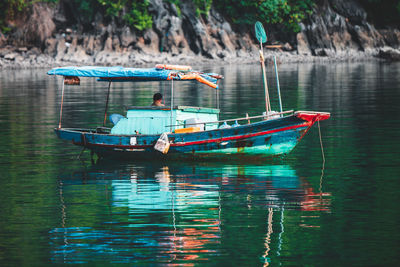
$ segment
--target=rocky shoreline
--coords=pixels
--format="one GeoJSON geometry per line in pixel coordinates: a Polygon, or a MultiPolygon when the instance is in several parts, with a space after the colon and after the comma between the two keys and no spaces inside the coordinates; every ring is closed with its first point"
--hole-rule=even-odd
{"type": "MultiPolygon", "coordinates": [[[[136,67],[147,66],[160,63],[176,64],[196,66],[212,65],[247,64],[255,64],[259,62],[258,51],[249,52],[248,54],[242,53],[238,55],[230,55],[223,58],[212,59],[199,55],[191,55],[164,53],[152,54],[132,52],[128,52],[102,51],[90,56],[81,57],[73,52],[65,53],[63,57],[58,56],[54,57],[50,55],[42,53],[36,48],[29,49],[25,48],[5,47],[0,49],[0,69],[19,69],[42,68],[50,68],[62,66],[79,66],[86,65],[109,66],[118,65],[126,67],[136,67]]],[[[266,62],[271,61],[275,55],[279,63],[314,63],[380,61],[385,60],[392,61],[396,61],[400,60],[400,51],[389,47],[384,47],[365,52],[355,51],[351,51],[325,56],[300,55],[296,52],[272,51],[264,48],[264,55],[266,62]]]]}
{"type": "MultiPolygon", "coordinates": [[[[68,16],[71,1],[61,0],[57,6],[52,6],[45,3],[37,3],[33,4],[29,15],[17,23],[15,31],[7,36],[0,33],[0,69],[53,67],[71,65],[117,65],[132,67],[160,63],[198,65],[249,64],[258,62],[258,45],[251,28],[235,28],[215,10],[211,9],[207,19],[196,16],[194,7],[189,0],[181,6],[179,15],[174,5],[160,0],[150,0],[150,9],[153,19],[153,28],[138,33],[127,26],[116,26],[114,22],[106,24],[101,18],[93,22],[93,28],[87,32],[77,25],[71,27],[68,16]]],[[[316,7],[313,13],[301,26],[301,32],[284,38],[277,29],[270,28],[268,44],[278,44],[280,48],[264,49],[265,59],[269,60],[275,55],[281,63],[298,62],[332,62],[378,60],[400,61],[400,31],[396,28],[377,29],[367,21],[367,14],[356,1],[329,0],[316,7]]]]}

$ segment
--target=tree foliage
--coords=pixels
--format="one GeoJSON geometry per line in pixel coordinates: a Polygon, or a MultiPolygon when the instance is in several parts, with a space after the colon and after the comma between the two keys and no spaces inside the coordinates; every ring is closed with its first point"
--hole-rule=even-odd
{"type": "MultiPolygon", "coordinates": [[[[310,14],[315,3],[315,0],[192,0],[196,8],[196,12],[197,16],[207,16],[212,6],[216,7],[219,11],[236,24],[254,24],[258,19],[264,23],[275,24],[283,24],[288,30],[296,32],[300,30],[299,23],[305,18],[307,14],[310,14]]],[[[180,5],[183,0],[164,0],[164,1],[175,4],[179,10],[180,5]]]]}
{"type": "MultiPolygon", "coordinates": [[[[90,23],[93,19],[96,12],[101,12],[107,18],[112,20],[114,19],[133,27],[141,31],[152,27],[152,17],[148,12],[149,0],[74,0],[71,1],[76,9],[74,15],[79,19],[78,23],[90,23]]],[[[17,13],[25,11],[29,6],[36,2],[51,2],[56,3],[60,0],[46,0],[42,1],[34,0],[0,0],[0,28],[3,32],[7,32],[10,29],[6,27],[6,21],[13,20],[17,13]]]]}
{"type": "Polygon", "coordinates": [[[238,0],[215,0],[215,5],[222,13],[226,15],[236,24],[253,24],[258,20],[264,23],[273,24],[280,24],[285,26],[288,30],[296,32],[300,30],[299,23],[305,18],[307,14],[311,14],[315,0],[238,0]]]}
{"type": "Polygon", "coordinates": [[[1,31],[6,33],[11,30],[8,26],[7,28],[6,21],[8,20],[12,20],[16,17],[16,13],[17,14],[26,8],[27,4],[25,0],[3,0],[1,1],[0,2],[0,29],[1,31]]]}
{"type": "Polygon", "coordinates": [[[366,10],[368,14],[368,18],[372,20],[380,26],[384,26],[390,24],[400,25],[400,0],[368,0],[364,1],[360,1],[360,3],[366,10]]]}
{"type": "MultiPolygon", "coordinates": [[[[234,23],[240,25],[251,25],[258,20],[264,23],[282,25],[286,30],[296,32],[300,30],[299,23],[304,20],[307,15],[312,13],[313,7],[317,0],[191,0],[195,6],[197,16],[203,16],[207,17],[211,8],[214,7],[218,10],[234,23]]],[[[152,27],[153,22],[152,17],[148,10],[149,4],[149,0],[70,0],[74,7],[74,16],[78,19],[77,23],[90,24],[93,20],[96,13],[98,12],[107,19],[115,21],[119,24],[126,24],[141,31],[152,27]]],[[[369,18],[382,25],[400,23],[400,0],[366,0],[359,3],[366,8],[369,18]]],[[[5,33],[10,30],[6,22],[12,21],[17,18],[19,13],[23,12],[32,4],[38,2],[48,2],[57,3],[61,0],[0,0],[0,30],[5,33]]],[[[180,15],[180,4],[187,0],[163,0],[164,2],[173,3],[177,7],[178,15],[180,15]]]]}
{"type": "Polygon", "coordinates": [[[106,15],[110,18],[117,18],[122,17],[123,21],[130,26],[132,26],[141,31],[151,27],[153,22],[151,16],[148,12],[148,8],[149,4],[148,0],[84,0],[87,1],[98,1],[105,9],[106,15]]]}
{"type": "MultiPolygon", "coordinates": [[[[193,3],[196,9],[196,16],[198,17],[203,16],[207,17],[212,6],[213,2],[213,0],[192,0],[193,3]]],[[[173,4],[177,7],[178,15],[180,16],[181,11],[180,10],[181,4],[183,0],[162,0],[165,2],[173,4]]]]}
{"type": "Polygon", "coordinates": [[[210,10],[212,6],[213,0],[193,0],[193,2],[196,8],[196,14],[198,17],[202,15],[206,16],[207,17],[210,10]]]}
{"type": "Polygon", "coordinates": [[[40,1],[36,0],[0,0],[0,29],[1,31],[6,33],[12,29],[8,27],[7,28],[6,22],[11,20],[11,21],[17,18],[18,14],[22,12],[30,5],[36,2],[43,2],[56,3],[60,0],[44,0],[40,1]]]}

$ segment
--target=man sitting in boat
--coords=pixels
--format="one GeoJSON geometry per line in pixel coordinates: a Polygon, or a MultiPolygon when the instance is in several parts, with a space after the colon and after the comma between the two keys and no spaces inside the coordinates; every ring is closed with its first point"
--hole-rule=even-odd
{"type": "Polygon", "coordinates": [[[160,93],[155,93],[153,97],[153,104],[152,102],[151,106],[164,106],[164,104],[162,104],[162,94],[160,93]]]}

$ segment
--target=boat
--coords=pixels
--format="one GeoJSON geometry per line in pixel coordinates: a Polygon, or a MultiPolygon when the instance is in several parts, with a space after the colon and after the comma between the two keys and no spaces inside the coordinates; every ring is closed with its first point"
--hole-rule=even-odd
{"type": "Polygon", "coordinates": [[[219,81],[224,77],[214,73],[206,73],[195,71],[189,66],[159,64],[152,68],[103,67],[96,66],[66,67],[53,68],[46,74],[63,76],[59,125],[54,130],[57,136],[61,139],[89,150],[100,158],[111,157],[166,157],[178,155],[243,154],[261,154],[267,156],[280,156],[288,154],[298,143],[315,123],[330,118],[330,113],[326,112],[304,111],[288,111],[272,112],[266,104],[267,111],[262,114],[254,116],[246,115],[240,118],[220,120],[220,107],[198,107],[174,105],[174,89],[176,82],[191,81],[199,82],[216,90],[216,97],[219,101],[219,81]],[[108,86],[103,125],[89,129],[62,127],[62,116],[65,85],[78,84],[83,77],[97,78],[98,82],[105,82],[108,86]],[[111,84],[121,82],[136,82],[139,81],[157,81],[171,83],[171,103],[167,106],[138,106],[128,107],[125,115],[108,115],[108,104],[111,84]],[[110,120],[114,122],[111,128],[106,125],[111,124],[110,120]]]}

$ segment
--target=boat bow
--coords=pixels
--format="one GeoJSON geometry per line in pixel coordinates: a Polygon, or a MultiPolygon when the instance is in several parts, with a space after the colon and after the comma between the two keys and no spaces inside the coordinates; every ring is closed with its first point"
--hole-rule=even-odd
{"type": "Polygon", "coordinates": [[[311,125],[317,121],[319,121],[326,120],[330,118],[330,114],[329,112],[325,112],[307,111],[298,111],[293,114],[300,119],[304,120],[308,122],[313,123],[311,125]]]}

